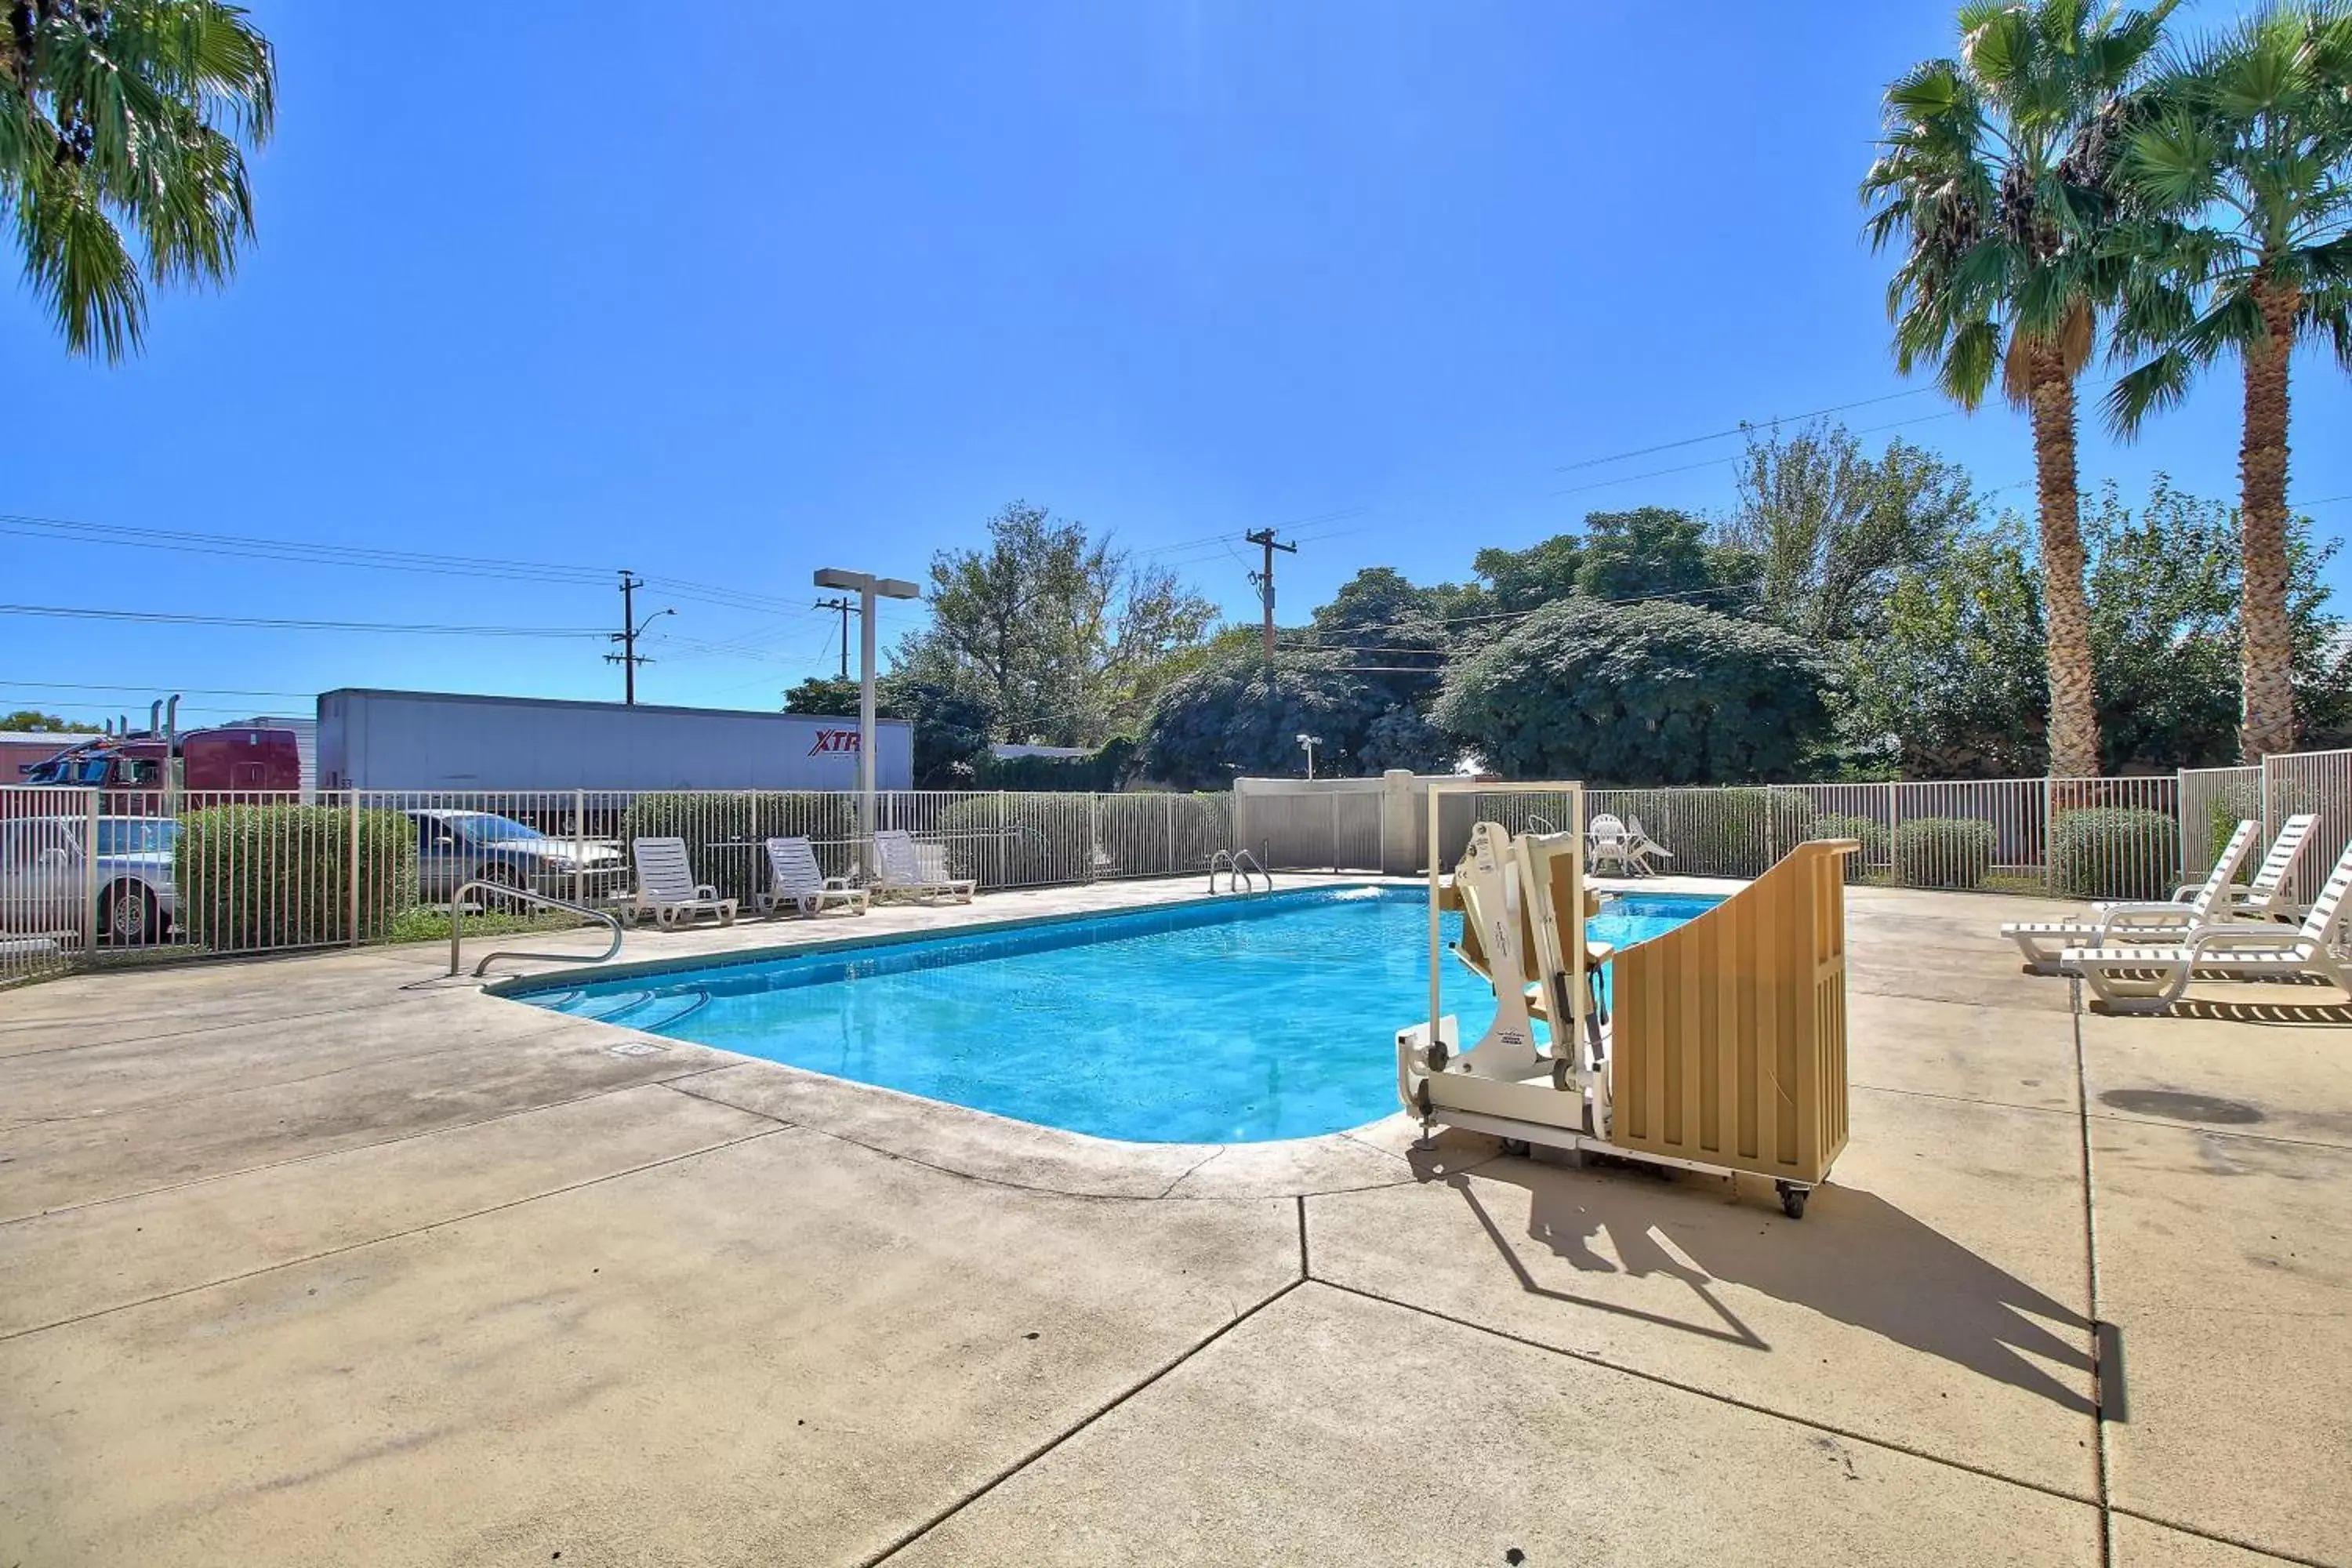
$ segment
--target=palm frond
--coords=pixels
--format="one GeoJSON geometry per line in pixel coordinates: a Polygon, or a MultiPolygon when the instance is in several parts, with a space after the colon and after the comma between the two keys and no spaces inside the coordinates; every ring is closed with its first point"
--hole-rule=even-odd
{"type": "Polygon", "coordinates": [[[2105,420],[2111,431],[2123,439],[2135,437],[2148,414],[2175,407],[2184,401],[2193,384],[2197,366],[2179,348],[2168,348],[2115,381],[2105,399],[2105,420]]]}

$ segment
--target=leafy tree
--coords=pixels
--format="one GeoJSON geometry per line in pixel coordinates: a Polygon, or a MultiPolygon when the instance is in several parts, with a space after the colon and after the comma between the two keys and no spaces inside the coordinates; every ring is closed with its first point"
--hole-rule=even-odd
{"type": "Polygon", "coordinates": [[[1817,642],[1842,642],[1867,633],[1878,621],[1896,572],[1935,561],[1976,520],[1977,509],[1966,470],[1922,448],[1894,440],[1875,460],[1842,425],[1760,440],[1751,434],[1739,477],[1737,509],[1719,531],[1724,546],[1747,561],[1753,613],[1817,642]]]}
{"type": "Polygon", "coordinates": [[[1411,706],[1394,705],[1375,715],[1367,725],[1354,755],[1360,773],[1373,774],[1402,768],[1417,773],[1451,773],[1462,752],[1459,743],[1423,714],[1411,706]]]}
{"type": "Polygon", "coordinates": [[[1885,621],[1877,637],[1849,648],[1840,724],[1857,757],[1890,764],[1904,776],[1931,778],[2005,777],[2042,773],[2047,765],[2045,644],[2040,585],[2029,546],[2012,518],[1964,539],[1933,564],[1899,573],[1888,597],[1885,621]]]}
{"type": "Polygon", "coordinates": [[[905,718],[912,721],[913,786],[919,789],[972,788],[981,755],[987,752],[998,724],[996,712],[984,697],[972,690],[896,672],[878,683],[877,710],[889,716],[905,718]]]}
{"type": "Polygon", "coordinates": [[[147,313],[146,283],[223,282],[233,273],[238,246],[253,235],[253,207],[240,141],[257,146],[270,134],[276,101],[273,52],[240,8],[213,0],[143,0],[140,3],[87,4],[75,0],[15,0],[0,39],[0,212],[13,220],[30,289],[53,316],[70,353],[118,360],[142,343],[147,313]]]}
{"type": "MultiPolygon", "coordinates": [[[[2175,491],[2160,476],[2138,513],[2123,506],[2111,484],[2101,492],[2087,521],[2089,606],[2105,769],[2111,772],[2223,764],[2235,755],[2241,546],[2234,509],[2175,491]]],[[[2045,700],[2035,668],[2041,643],[2041,585],[2022,528],[2012,520],[1961,541],[1941,562],[1900,576],[1881,633],[1852,653],[1843,726],[1863,752],[1874,751],[1911,777],[2028,776],[2046,771],[2048,757],[2033,727],[2045,700]]],[[[2314,543],[2308,520],[2295,520],[2288,542],[2295,584],[2289,605],[2297,706],[2313,727],[2328,729],[2352,711],[2352,668],[2318,575],[2336,547],[2314,543]]]]}
{"type": "MultiPolygon", "coordinates": [[[[859,710],[862,699],[862,686],[858,679],[824,676],[810,676],[784,692],[784,711],[789,713],[835,716],[856,715],[859,710]]],[[[877,681],[877,713],[886,706],[877,681]]]]}
{"type": "Polygon", "coordinates": [[[1346,657],[1365,686],[1389,705],[1417,710],[1434,700],[1449,645],[1448,631],[1437,611],[1435,593],[1417,586],[1391,567],[1365,567],[1338,590],[1331,601],[1315,610],[1311,626],[1293,639],[1310,652],[1346,657]]]}
{"type": "Polygon", "coordinates": [[[2047,618],[2048,751],[2062,773],[2095,773],[2100,754],[2077,502],[2075,381],[2094,351],[2097,311],[2115,299],[2122,267],[2105,244],[2117,209],[2113,179],[2128,96],[2140,84],[2174,0],[2143,11],[2095,10],[2079,0],[1970,0],[1959,13],[1960,57],[1923,61],[1885,89],[1881,153],[1861,185],[1874,248],[1902,243],[1904,257],[1887,292],[1897,363],[1906,374],[1922,362],[1936,367],[1942,390],[1967,408],[1979,405],[1998,367],[2006,396],[2032,418],[2047,618]]]}
{"type": "Polygon", "coordinates": [[[1490,547],[1478,551],[1473,560],[1474,571],[1486,581],[1487,603],[1484,608],[1503,613],[1531,610],[1575,592],[1583,557],[1583,542],[1580,536],[1561,533],[1519,551],[1490,547]]]}
{"type": "Polygon", "coordinates": [[[17,710],[0,717],[0,731],[21,732],[68,732],[73,728],[61,717],[29,709],[17,710]]]}
{"type": "Polygon", "coordinates": [[[1576,591],[1594,597],[1620,602],[1671,595],[1707,603],[1706,590],[1721,585],[1711,563],[1705,522],[1691,515],[1673,509],[1644,507],[1623,512],[1594,512],[1587,515],[1575,581],[1576,591]]]}
{"type": "Polygon", "coordinates": [[[2296,650],[2290,605],[2287,490],[2290,362],[2296,344],[2326,334],[2346,367],[2352,363],[2352,9],[2288,3],[2243,23],[2178,67],[2152,89],[2146,121],[2127,138],[2122,181],[2148,211],[2119,230],[2114,247],[2134,264],[2115,331],[2119,353],[2147,359],[2112,387],[2107,411],[2119,431],[2136,432],[2147,413],[2185,399],[2197,371],[2234,351],[2243,371],[2241,507],[2244,523],[2242,757],[2250,762],[2294,746],[2296,650]]]}
{"type": "Polygon", "coordinates": [[[1015,502],[991,520],[986,549],[940,552],[930,563],[929,626],[904,639],[893,655],[895,668],[922,681],[968,691],[994,710],[1001,738],[1037,743],[1097,745],[1141,709],[1159,661],[1200,643],[1215,619],[1215,608],[1163,569],[1142,564],[1076,522],[1055,521],[1044,510],[1015,502]]]}
{"type": "Polygon", "coordinates": [[[1303,772],[1305,758],[1296,737],[1302,732],[1318,735],[1318,775],[1344,775],[1359,772],[1358,752],[1370,721],[1384,712],[1361,682],[1323,657],[1279,653],[1271,666],[1255,655],[1213,663],[1172,681],[1158,695],[1149,718],[1140,761],[1146,776],[1183,788],[1223,789],[1236,776],[1285,776],[1303,772]]]}
{"type": "Polygon", "coordinates": [[[1825,730],[1824,670],[1801,641],[1780,629],[1673,600],[1618,605],[1579,596],[1547,606],[1454,668],[1433,717],[1486,764],[1510,777],[1571,777],[1600,784],[1719,784],[1788,775],[1825,730]]]}

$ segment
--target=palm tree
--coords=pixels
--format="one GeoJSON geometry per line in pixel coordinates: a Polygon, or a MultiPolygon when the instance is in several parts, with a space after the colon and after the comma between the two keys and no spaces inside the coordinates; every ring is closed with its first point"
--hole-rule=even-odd
{"type": "Polygon", "coordinates": [[[1881,153],[1861,186],[1874,249],[1900,241],[1905,255],[1886,295],[1899,369],[1932,363],[1943,391],[1969,410],[1979,405],[1998,368],[2007,399],[2030,414],[2034,444],[2047,650],[2049,769],[2060,776],[2092,776],[2099,771],[2099,743],[2077,499],[2075,381],[2095,350],[2098,311],[2116,296],[2118,267],[2099,241],[2116,207],[2109,187],[2128,96],[2142,78],[2174,0],[2140,11],[2092,13],[2083,0],[2030,0],[2026,4],[1969,4],[1959,12],[1960,56],[1921,62],[1885,90],[1881,153]]]}
{"type": "Polygon", "coordinates": [[[26,279],[62,331],[69,352],[117,361],[142,342],[146,313],[145,282],[223,281],[233,272],[238,243],[253,234],[253,211],[240,141],[258,146],[271,132],[275,68],[269,46],[238,7],[211,0],[11,0],[0,30],[0,214],[10,219],[23,250],[26,279]]]}
{"type": "Polygon", "coordinates": [[[2151,89],[2142,122],[2127,136],[2120,174],[2127,197],[2142,207],[2112,237],[2116,251],[2137,260],[2116,320],[2116,352],[2146,361],[2116,382],[2106,403],[2111,424],[2123,435],[2136,434],[2146,415],[2185,397],[2196,372],[2231,350],[2242,362],[2242,758],[2250,763],[2294,744],[2294,641],[2288,606],[2287,494],[2290,357],[2299,341],[2328,334],[2340,361],[2352,369],[2352,13],[2340,4],[2287,4],[2243,24],[2178,63],[2151,89]]]}

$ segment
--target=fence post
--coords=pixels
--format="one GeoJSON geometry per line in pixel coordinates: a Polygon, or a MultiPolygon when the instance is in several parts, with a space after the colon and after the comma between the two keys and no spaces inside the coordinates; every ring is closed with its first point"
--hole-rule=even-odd
{"type": "Polygon", "coordinates": [[[2045,894],[2054,894],[2054,868],[2052,863],[2051,844],[2053,821],[2052,813],[2053,800],[2053,779],[2046,773],[2042,780],[2042,808],[2040,828],[2040,853],[2045,894]]]}
{"type": "Polygon", "coordinates": [[[584,905],[584,858],[585,838],[584,812],[584,789],[575,789],[573,805],[575,863],[573,895],[573,902],[584,905]]]}
{"type": "Polygon", "coordinates": [[[362,898],[360,791],[355,787],[350,793],[348,801],[349,830],[347,847],[348,858],[348,900],[349,945],[356,947],[361,944],[361,912],[362,898]]]}
{"type": "Polygon", "coordinates": [[[1889,856],[1889,878],[1891,885],[1900,888],[1905,885],[1898,851],[1896,847],[1899,822],[1899,782],[1891,780],[1886,784],[1889,856]]]}
{"type": "Polygon", "coordinates": [[[1166,796],[1167,858],[1166,871],[1172,876],[1177,868],[1176,853],[1174,794],[1171,792],[1166,796]]]}
{"type": "Polygon", "coordinates": [[[99,832],[103,790],[94,787],[87,793],[83,827],[83,896],[81,911],[82,958],[85,964],[96,963],[101,879],[99,874],[99,832]]]}

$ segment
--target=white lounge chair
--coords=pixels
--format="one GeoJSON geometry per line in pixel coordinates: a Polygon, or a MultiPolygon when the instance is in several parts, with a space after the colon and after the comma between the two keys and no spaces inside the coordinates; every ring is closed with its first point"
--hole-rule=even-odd
{"type": "Polygon", "coordinates": [[[623,918],[633,924],[650,916],[661,928],[670,929],[714,915],[721,925],[732,925],[737,915],[737,900],[719,898],[714,886],[696,882],[683,838],[673,837],[640,837],[631,843],[637,886],[629,902],[622,909],[623,918]]]}
{"type": "Polygon", "coordinates": [[[2346,892],[2352,888],[2352,846],[2347,846],[2301,926],[2292,933],[2249,921],[2199,927],[2175,946],[2073,948],[2061,953],[2062,967],[2080,975],[2112,1012],[2160,1013],[2177,1002],[2196,975],[2249,981],[2326,981],[2352,999],[2352,973],[2331,948],[2346,914],[2346,892]]]}
{"type": "Polygon", "coordinates": [[[846,905],[855,915],[866,913],[868,896],[865,889],[852,887],[845,877],[826,877],[820,868],[808,837],[779,837],[766,839],[765,849],[770,869],[770,889],[754,894],[755,910],[764,916],[772,916],[787,907],[796,908],[803,916],[816,916],[829,905],[846,905]]]}
{"type": "Polygon", "coordinates": [[[970,903],[978,885],[975,879],[956,879],[948,874],[944,845],[917,843],[907,830],[879,830],[873,837],[878,868],[877,892],[901,892],[926,899],[947,895],[970,903]]]}
{"type": "Polygon", "coordinates": [[[2185,930],[2216,923],[2229,916],[2225,897],[2261,830],[2258,821],[2240,821],[2205,881],[2196,886],[2189,901],[2098,904],[2095,919],[2004,923],[2000,932],[2016,943],[2035,973],[2055,973],[2060,954],[2067,949],[2177,943],[2185,930]]]}
{"type": "MultiPolygon", "coordinates": [[[[2294,900],[2290,884],[2292,873],[2306,847],[2317,821],[2315,814],[2294,814],[2285,818],[2279,834],[2248,886],[2227,888],[2225,899],[2215,908],[2223,918],[2294,921],[2304,912],[2294,900]]],[[[2185,900],[2197,889],[2186,885],[2174,892],[2174,901],[2185,900]]],[[[2113,906],[2103,904],[2096,906],[2102,912],[2113,906]]]]}

